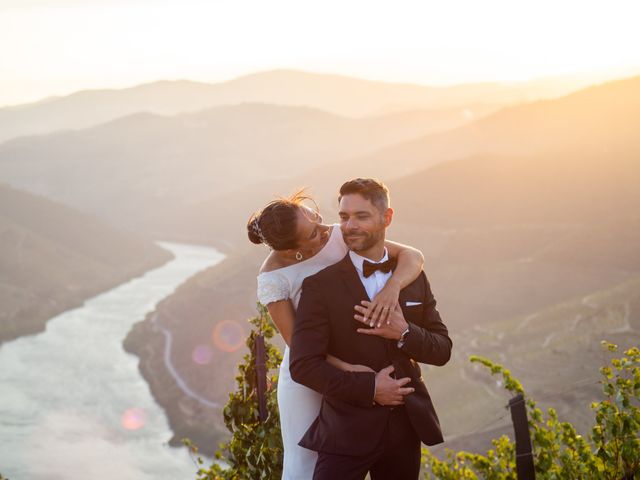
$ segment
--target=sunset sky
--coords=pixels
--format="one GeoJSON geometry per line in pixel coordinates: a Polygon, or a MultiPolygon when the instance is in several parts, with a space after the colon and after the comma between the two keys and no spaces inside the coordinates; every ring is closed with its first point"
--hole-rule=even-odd
{"type": "Polygon", "coordinates": [[[174,0],[0,0],[0,105],[17,104],[88,88],[123,87],[161,79],[187,79],[214,82],[265,69],[284,68],[342,74],[372,79],[427,84],[444,84],[491,80],[510,81],[565,74],[611,72],[614,76],[640,74],[640,1],[474,0],[402,0],[392,1],[360,0],[326,0],[314,2],[295,0],[174,0]]]}

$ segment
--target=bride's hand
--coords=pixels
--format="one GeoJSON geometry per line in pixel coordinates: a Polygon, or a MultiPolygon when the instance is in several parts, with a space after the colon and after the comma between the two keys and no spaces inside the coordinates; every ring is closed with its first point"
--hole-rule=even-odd
{"type": "Polygon", "coordinates": [[[369,304],[367,310],[364,314],[364,321],[372,327],[380,328],[384,322],[385,323],[389,324],[389,316],[395,307],[398,301],[401,288],[391,277],[382,289],[369,304]]]}
{"type": "Polygon", "coordinates": [[[373,369],[364,365],[356,364],[347,364],[347,370],[345,371],[358,372],[371,372],[376,373],[373,369]]]}
{"type": "Polygon", "coordinates": [[[357,372],[375,372],[374,370],[364,365],[356,364],[351,364],[341,360],[331,355],[327,355],[326,359],[328,363],[344,371],[357,372]]]}

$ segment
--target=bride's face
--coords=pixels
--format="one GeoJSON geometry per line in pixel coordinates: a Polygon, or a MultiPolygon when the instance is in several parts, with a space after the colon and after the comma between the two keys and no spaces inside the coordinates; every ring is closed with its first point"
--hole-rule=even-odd
{"type": "Polygon", "coordinates": [[[299,248],[306,250],[316,250],[325,244],[328,238],[330,227],[322,223],[323,219],[319,212],[305,206],[301,205],[298,212],[297,227],[297,235],[299,248]]]}

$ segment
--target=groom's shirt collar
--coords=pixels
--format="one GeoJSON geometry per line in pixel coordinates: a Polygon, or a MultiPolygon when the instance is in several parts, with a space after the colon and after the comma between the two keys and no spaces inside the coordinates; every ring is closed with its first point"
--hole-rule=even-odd
{"type": "Polygon", "coordinates": [[[387,281],[391,276],[393,272],[386,273],[379,271],[374,272],[373,274],[365,278],[363,272],[363,262],[366,260],[372,263],[381,263],[388,260],[388,252],[385,246],[383,257],[379,261],[375,262],[359,255],[353,251],[349,250],[349,256],[368,295],[370,300],[376,296],[385,285],[387,281]]]}

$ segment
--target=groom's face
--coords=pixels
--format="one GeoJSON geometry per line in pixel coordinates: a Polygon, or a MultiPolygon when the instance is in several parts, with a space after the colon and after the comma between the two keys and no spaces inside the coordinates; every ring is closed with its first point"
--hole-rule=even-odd
{"type": "Polygon", "coordinates": [[[366,251],[384,242],[385,238],[385,231],[390,222],[391,216],[391,208],[384,212],[380,211],[371,201],[356,193],[345,195],[341,198],[339,208],[340,226],[345,242],[350,249],[357,253],[366,251]]]}

